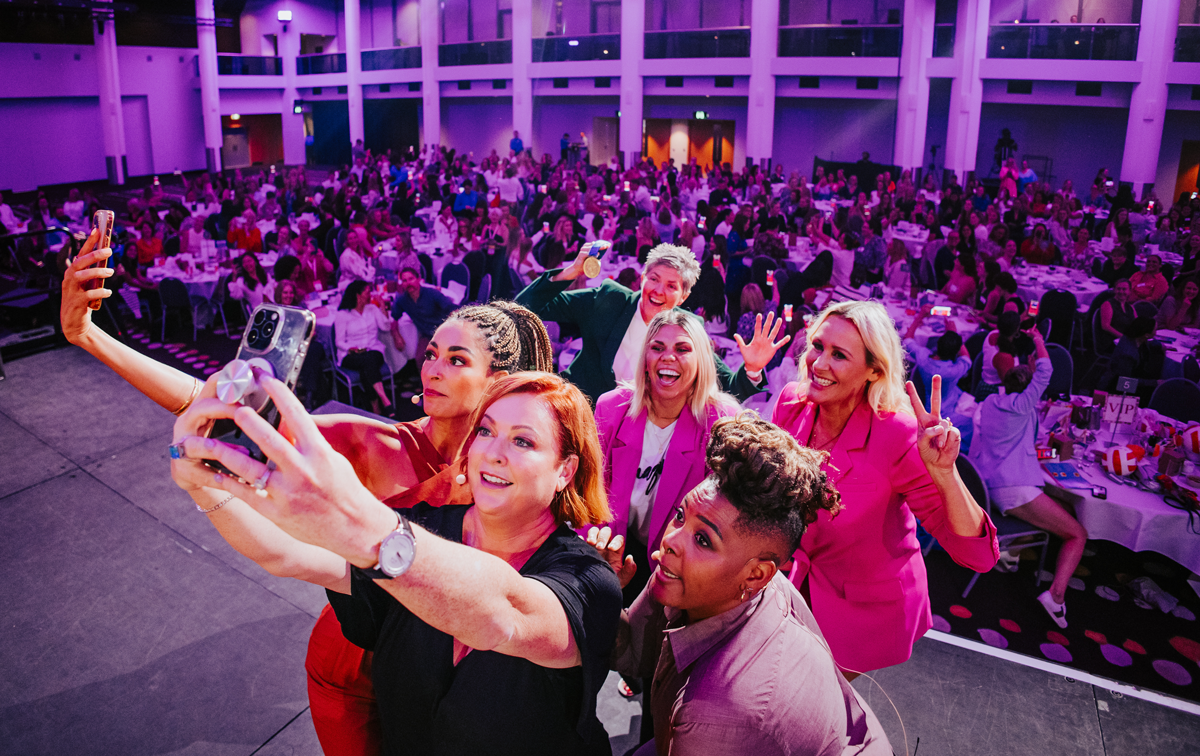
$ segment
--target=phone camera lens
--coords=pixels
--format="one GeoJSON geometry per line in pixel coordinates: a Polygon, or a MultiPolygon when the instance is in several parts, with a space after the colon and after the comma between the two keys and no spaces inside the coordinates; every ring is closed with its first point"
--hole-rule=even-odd
{"type": "Polygon", "coordinates": [[[264,311],[260,311],[255,314],[254,319],[254,324],[261,324],[264,319],[264,311]]]}

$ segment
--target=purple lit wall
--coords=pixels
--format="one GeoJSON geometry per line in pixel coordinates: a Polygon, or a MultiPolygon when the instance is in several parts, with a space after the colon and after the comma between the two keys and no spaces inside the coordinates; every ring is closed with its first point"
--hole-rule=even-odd
{"type": "Polygon", "coordinates": [[[774,163],[783,165],[787,171],[796,170],[811,178],[814,156],[824,160],[857,161],[864,150],[870,152],[873,160],[884,163],[891,161],[895,131],[896,104],[894,100],[864,100],[825,98],[787,98],[776,101],[774,143],[774,163]]]}

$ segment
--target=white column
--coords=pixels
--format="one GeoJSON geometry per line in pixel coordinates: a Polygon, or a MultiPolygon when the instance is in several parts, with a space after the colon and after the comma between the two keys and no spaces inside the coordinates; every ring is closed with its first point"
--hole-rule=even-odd
{"type": "Polygon", "coordinates": [[[530,149],[534,149],[532,82],[529,76],[529,66],[532,61],[532,0],[512,0],[513,64],[512,100],[513,106],[513,129],[519,132],[526,146],[530,149]]]}
{"type": "Polygon", "coordinates": [[[1173,60],[1179,16],[1180,0],[1158,0],[1142,6],[1137,59],[1142,65],[1142,79],[1133,88],[1131,99],[1120,179],[1133,183],[1134,197],[1140,197],[1145,185],[1153,186],[1156,176],[1168,95],[1167,74],[1169,65],[1173,60]]]}
{"type": "Polygon", "coordinates": [[[438,64],[438,53],[440,40],[439,29],[439,0],[421,0],[419,13],[420,35],[422,51],[422,89],[423,113],[422,124],[424,145],[435,146],[440,144],[440,83],[437,78],[438,64]]]}
{"type": "Polygon", "coordinates": [[[93,34],[98,66],[100,118],[108,180],[112,185],[124,185],[127,173],[125,139],[120,89],[114,15],[110,10],[97,8],[93,12],[93,34]]]}
{"type": "Polygon", "coordinates": [[[752,6],[750,60],[751,64],[747,118],[747,135],[746,148],[748,161],[758,161],[763,168],[768,168],[773,152],[773,143],[775,100],[775,79],[770,68],[772,60],[776,58],[778,39],[779,0],[754,0],[752,6]]]}
{"type": "Polygon", "coordinates": [[[980,60],[986,57],[990,7],[990,0],[977,0],[977,2],[960,2],[958,8],[955,54],[956,75],[952,83],[945,160],[945,168],[956,172],[961,183],[965,181],[967,173],[974,170],[976,165],[982,101],[982,81],[979,74],[980,60]]]}
{"type": "Polygon", "coordinates": [[[206,164],[208,172],[217,172],[221,170],[221,151],[223,140],[220,110],[215,24],[214,4],[213,0],[196,0],[197,33],[198,41],[198,63],[206,164]]]}
{"type": "Polygon", "coordinates": [[[907,0],[904,4],[902,48],[899,67],[899,82],[893,163],[902,169],[912,169],[915,181],[924,160],[924,148],[927,126],[930,85],[927,73],[927,62],[932,53],[936,0],[907,0]]]}
{"type": "Polygon", "coordinates": [[[281,107],[283,158],[285,165],[304,165],[307,159],[304,130],[304,115],[294,113],[294,106],[300,99],[297,84],[297,60],[300,50],[300,31],[293,22],[280,22],[278,37],[278,54],[281,60],[282,70],[283,99],[281,107]]]}
{"type": "Polygon", "coordinates": [[[361,83],[361,26],[359,0],[345,0],[345,46],[350,140],[352,145],[358,140],[364,139],[363,97],[361,83]]]}
{"type": "Polygon", "coordinates": [[[621,36],[621,61],[619,139],[618,147],[622,155],[624,167],[628,167],[641,156],[643,128],[643,84],[640,68],[644,53],[645,2],[638,1],[622,3],[621,36]]]}

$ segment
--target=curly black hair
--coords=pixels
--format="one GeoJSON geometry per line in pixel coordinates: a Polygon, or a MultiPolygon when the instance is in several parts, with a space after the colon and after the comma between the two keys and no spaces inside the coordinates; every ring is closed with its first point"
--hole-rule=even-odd
{"type": "Polygon", "coordinates": [[[720,419],[713,426],[707,448],[708,482],[739,511],[738,526],[752,533],[779,537],[790,545],[790,550],[780,557],[784,559],[797,548],[808,524],[815,521],[820,510],[827,510],[832,517],[841,510],[840,496],[821,467],[828,453],[801,447],[788,432],[762,419],[752,411],[742,411],[737,416],[720,419]]]}
{"type": "Polygon", "coordinates": [[[492,357],[491,370],[514,372],[529,370],[554,372],[551,341],[543,323],[533,312],[522,306],[509,301],[497,300],[486,304],[464,306],[453,312],[447,320],[457,320],[472,323],[479,330],[492,357]]]}

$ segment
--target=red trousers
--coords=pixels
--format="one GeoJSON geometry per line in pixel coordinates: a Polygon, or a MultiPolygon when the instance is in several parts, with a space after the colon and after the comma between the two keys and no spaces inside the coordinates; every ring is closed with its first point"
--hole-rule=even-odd
{"type": "Polygon", "coordinates": [[[305,665],[308,678],[308,691],[311,715],[318,738],[326,756],[379,756],[381,749],[381,730],[371,675],[372,654],[352,644],[344,637],[338,619],[328,604],[320,615],[311,633],[305,665]]]}

